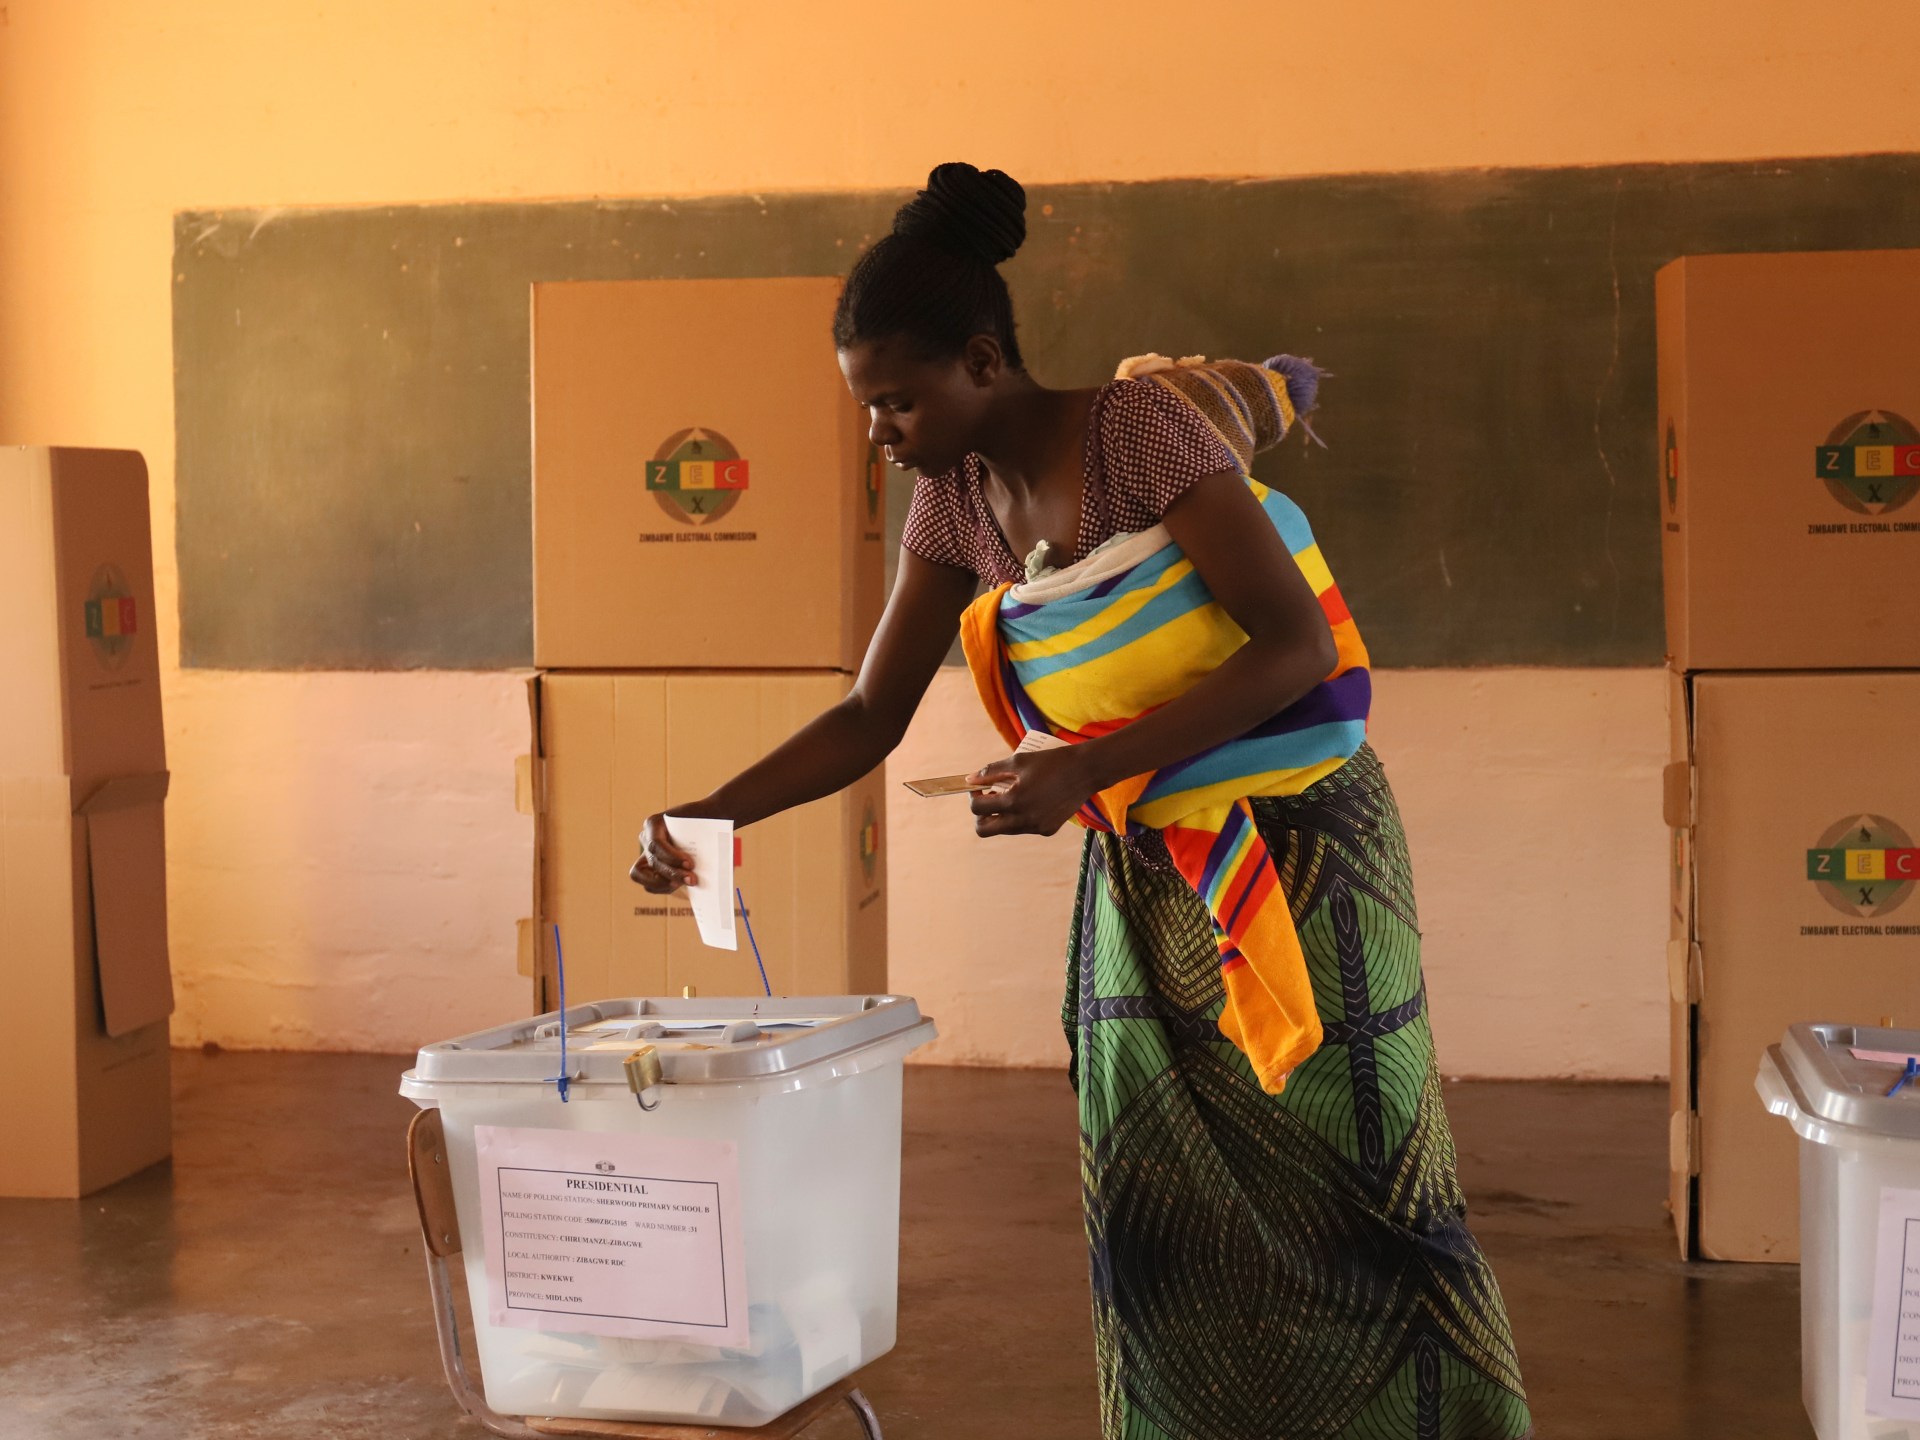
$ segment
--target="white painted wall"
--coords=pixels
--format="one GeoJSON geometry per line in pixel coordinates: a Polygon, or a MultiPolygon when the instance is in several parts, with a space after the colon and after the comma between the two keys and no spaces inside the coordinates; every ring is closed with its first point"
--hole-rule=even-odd
{"type": "Polygon", "coordinates": [[[525,676],[447,672],[294,674],[194,672],[166,696],[172,786],[167,809],[170,919],[177,995],[173,1042],[239,1048],[402,1051],[515,1017],[530,1004],[531,984],[516,973],[516,920],[531,913],[532,826],[514,807],[514,757],[530,748],[525,676]]]}
{"type": "MultiPolygon", "coordinates": [[[[529,912],[531,822],[513,811],[513,761],[528,745],[524,682],[515,675],[206,675],[174,697],[176,781],[169,812],[173,917],[179,989],[175,1042],[249,1048],[405,1050],[523,1013],[530,987],[515,971],[515,920],[529,912]]],[[[1658,779],[1664,757],[1663,676],[1655,670],[1384,671],[1378,678],[1374,739],[1388,765],[1411,837],[1441,1060],[1450,1074],[1648,1078],[1665,1070],[1665,854],[1658,779]]],[[[892,983],[940,1019],[943,1037],[918,1057],[931,1063],[1055,1065],[1066,1058],[1057,1015],[1081,834],[979,841],[960,801],[923,801],[895,789],[889,828],[892,983]]],[[[963,671],[943,670],[889,771],[893,779],[970,768],[1001,750],[963,671]]]]}

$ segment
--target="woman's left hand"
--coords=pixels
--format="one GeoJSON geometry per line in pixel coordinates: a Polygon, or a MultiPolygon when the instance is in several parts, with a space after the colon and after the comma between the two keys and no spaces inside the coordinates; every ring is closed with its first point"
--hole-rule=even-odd
{"type": "Polygon", "coordinates": [[[991,783],[997,788],[972,795],[971,803],[978,835],[1032,834],[1051,835],[1067,822],[1097,788],[1080,746],[1073,746],[1017,754],[990,764],[967,778],[971,784],[991,783]]]}

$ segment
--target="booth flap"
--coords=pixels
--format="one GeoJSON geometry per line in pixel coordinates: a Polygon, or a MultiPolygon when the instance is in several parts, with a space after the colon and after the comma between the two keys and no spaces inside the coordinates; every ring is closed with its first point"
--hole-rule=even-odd
{"type": "Polygon", "coordinates": [[[164,807],[170,777],[165,772],[110,780],[78,807],[85,822],[95,941],[95,960],[105,1028],[109,1036],[121,1036],[166,1019],[174,1009],[167,936],[164,807]]]}

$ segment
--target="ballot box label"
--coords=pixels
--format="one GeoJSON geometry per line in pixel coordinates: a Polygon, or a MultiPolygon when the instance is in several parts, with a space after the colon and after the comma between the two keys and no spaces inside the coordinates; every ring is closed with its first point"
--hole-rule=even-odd
{"type": "Polygon", "coordinates": [[[722,1347],[744,1347],[748,1333],[737,1149],[732,1143],[592,1132],[480,1126],[476,1135],[490,1317],[494,1325],[639,1338],[680,1337],[722,1347]]]}
{"type": "Polygon", "coordinates": [[[1887,1187],[1882,1190],[1876,1253],[1872,1330],[1868,1350],[1868,1374],[1865,1409],[1869,1415],[1901,1420],[1920,1420],[1920,1191],[1887,1187]]]}

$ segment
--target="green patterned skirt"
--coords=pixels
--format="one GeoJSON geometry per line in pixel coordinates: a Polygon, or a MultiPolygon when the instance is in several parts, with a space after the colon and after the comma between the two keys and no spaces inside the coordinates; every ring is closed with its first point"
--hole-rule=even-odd
{"type": "Polygon", "coordinates": [[[1427,1018],[1409,861],[1397,808],[1377,757],[1365,747],[1340,770],[1297,797],[1255,801],[1256,821],[1279,867],[1310,971],[1326,1041],[1276,1098],[1263,1092],[1244,1056],[1217,1031],[1224,996],[1208,911],[1174,869],[1157,837],[1088,836],[1070,952],[1065,1020],[1078,1096],[1104,1440],[1515,1440],[1531,1430],[1506,1313],[1492,1273],[1467,1227],[1427,1018]]]}

